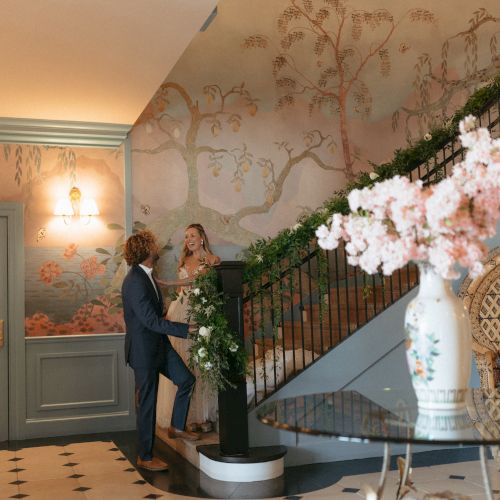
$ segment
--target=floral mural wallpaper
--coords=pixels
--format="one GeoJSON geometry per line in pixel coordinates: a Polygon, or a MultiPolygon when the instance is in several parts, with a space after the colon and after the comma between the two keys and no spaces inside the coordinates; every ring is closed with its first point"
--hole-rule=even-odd
{"type": "MultiPolygon", "coordinates": [[[[373,171],[373,165],[390,160],[395,150],[431,134],[434,126],[445,122],[473,91],[499,74],[500,5],[497,0],[438,2],[427,0],[390,1],[381,0],[219,0],[217,16],[206,30],[198,33],[137,120],[131,132],[133,221],[136,228],[148,227],[158,235],[164,247],[158,275],[163,278],[174,276],[185,225],[195,222],[204,224],[216,253],[226,260],[244,257],[244,249],[257,238],[270,237],[313,210],[363,171],[373,171]]],[[[1,200],[24,201],[26,209],[26,335],[123,332],[119,289],[126,270],[121,255],[124,232],[123,150],[45,147],[10,144],[0,146],[1,200]],[[89,225],[65,224],[52,215],[55,201],[75,185],[96,199],[101,213],[89,225]]]]}
{"type": "Polygon", "coordinates": [[[208,30],[197,35],[141,115],[132,131],[134,219],[140,219],[174,248],[170,256],[163,260],[163,274],[173,274],[185,225],[200,221],[209,231],[222,258],[233,258],[258,237],[273,236],[342,188],[361,171],[372,171],[373,164],[389,160],[395,150],[432,132],[433,125],[442,124],[473,91],[499,73],[500,63],[496,42],[500,32],[500,8],[495,1],[483,1],[479,7],[463,0],[456,1],[451,11],[447,2],[411,1],[397,3],[386,0],[253,0],[220,0],[217,15],[208,30]]]}
{"type": "Polygon", "coordinates": [[[2,188],[0,200],[24,202],[25,211],[25,232],[26,312],[25,327],[27,336],[39,336],[123,332],[123,324],[119,286],[114,277],[117,265],[122,261],[121,248],[124,236],[123,147],[115,150],[8,144],[1,145],[0,174],[2,188]],[[75,219],[66,224],[61,216],[52,215],[58,199],[67,197],[72,186],[78,186],[84,195],[94,198],[102,215],[94,216],[89,222],[75,219]]]}

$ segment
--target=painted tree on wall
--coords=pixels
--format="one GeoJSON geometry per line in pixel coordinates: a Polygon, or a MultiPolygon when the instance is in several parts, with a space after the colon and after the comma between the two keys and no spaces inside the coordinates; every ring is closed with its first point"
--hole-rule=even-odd
{"type": "Polygon", "coordinates": [[[441,61],[440,66],[435,65],[429,52],[420,55],[415,66],[415,78],[413,84],[416,100],[414,107],[404,106],[394,112],[392,119],[393,130],[397,129],[403,115],[405,120],[405,131],[408,142],[412,141],[412,131],[417,133],[419,138],[435,126],[440,125],[445,121],[448,110],[453,98],[461,92],[465,92],[468,97],[478,86],[496,76],[500,66],[500,57],[497,48],[500,18],[493,16],[484,8],[477,9],[468,21],[469,27],[447,38],[443,43],[441,49],[441,61]],[[461,52],[464,54],[463,63],[463,73],[452,78],[449,71],[449,60],[451,54],[455,55],[461,52]],[[488,63],[479,68],[479,54],[489,54],[488,63]],[[480,47],[480,38],[488,43],[488,47],[480,47]]]}
{"type": "Polygon", "coordinates": [[[294,148],[286,140],[275,144],[282,158],[280,162],[259,155],[249,150],[247,143],[217,147],[213,145],[220,134],[226,142],[227,133],[238,134],[245,119],[242,111],[250,118],[256,115],[258,100],[252,96],[243,83],[226,91],[216,84],[205,85],[203,92],[205,101],[203,105],[177,82],[164,82],[137,122],[147,127],[157,126],[162,138],[158,145],[152,148],[134,148],[132,152],[146,154],[159,154],[168,150],[178,152],[187,169],[188,193],[185,203],[161,216],[150,227],[158,234],[168,238],[177,228],[195,221],[201,221],[223,238],[241,245],[248,245],[256,238],[255,234],[241,227],[240,221],[247,216],[268,213],[281,197],[285,181],[293,168],[308,159],[321,169],[342,172],[342,168],[333,166],[322,159],[333,145],[333,138],[316,129],[303,133],[303,144],[294,148]],[[263,189],[263,203],[247,206],[232,213],[222,213],[215,209],[200,204],[199,165],[203,158],[214,177],[218,177],[222,169],[232,169],[231,185],[236,192],[242,192],[246,178],[255,168],[259,171],[263,189]]]}
{"type": "Polygon", "coordinates": [[[277,109],[294,104],[300,95],[308,100],[310,112],[323,109],[333,114],[338,114],[340,134],[346,177],[351,181],[354,177],[353,166],[356,158],[349,132],[348,116],[352,112],[362,118],[371,115],[372,98],[368,84],[363,79],[363,72],[372,59],[378,59],[381,77],[388,77],[391,71],[391,61],[388,42],[404,19],[408,18],[410,22],[434,23],[434,16],[430,11],[418,8],[409,10],[398,21],[387,9],[378,9],[371,11],[357,9],[347,0],[289,0],[288,5],[277,18],[278,47],[270,37],[258,34],[249,37],[243,42],[246,48],[274,48],[275,54],[272,64],[275,83],[280,95],[276,104],[277,109]]]}

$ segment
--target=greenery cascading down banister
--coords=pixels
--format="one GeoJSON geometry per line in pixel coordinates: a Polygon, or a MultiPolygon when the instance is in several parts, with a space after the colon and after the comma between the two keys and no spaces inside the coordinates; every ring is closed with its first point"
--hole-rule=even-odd
{"type": "Polygon", "coordinates": [[[332,339],[332,301],[336,303],[337,329],[341,329],[341,323],[346,321],[347,336],[385,309],[418,284],[418,273],[411,265],[390,277],[370,276],[360,270],[347,264],[345,252],[340,247],[333,258],[316,245],[315,230],[335,212],[349,213],[347,194],[354,189],[361,189],[397,175],[407,176],[412,180],[420,179],[426,184],[435,183],[450,173],[452,165],[463,158],[463,150],[458,140],[458,125],[461,119],[470,114],[478,117],[480,125],[493,129],[500,124],[500,78],[496,78],[486,86],[476,91],[461,109],[441,127],[430,130],[426,137],[407,149],[397,150],[391,162],[375,166],[372,173],[361,173],[356,181],[339,191],[318,210],[301,218],[293,228],[281,231],[275,238],[258,240],[247,250],[244,280],[246,285],[245,302],[247,321],[247,347],[253,367],[254,403],[259,403],[303,369],[324,354],[323,334],[330,336],[326,351],[337,345],[332,339]],[[287,378],[287,341],[283,326],[288,322],[292,325],[288,335],[291,349],[302,348],[302,358],[297,365],[294,354],[292,372],[287,378]],[[310,320],[305,334],[303,321],[304,302],[308,302],[311,317],[317,309],[316,325],[310,320]],[[301,270],[308,266],[302,274],[309,280],[309,293],[302,294],[301,270]],[[302,331],[299,340],[293,330],[293,311],[298,307],[296,326],[302,331]],[[308,361],[304,354],[306,344],[311,349],[312,355],[308,361]],[[335,268],[336,282],[331,283],[330,266],[335,268]],[[311,287],[311,268],[316,268],[316,279],[311,287]],[[364,321],[359,322],[360,311],[364,306],[364,321]],[[354,311],[356,320],[351,324],[354,311]]]}
{"type": "MultiPolygon", "coordinates": [[[[302,248],[314,238],[316,228],[325,222],[331,214],[336,212],[346,214],[350,211],[347,199],[348,193],[354,189],[361,189],[397,175],[411,176],[420,167],[424,166],[434,157],[436,153],[457,140],[459,122],[467,115],[481,116],[496,104],[498,110],[500,96],[500,76],[488,85],[478,90],[467,100],[466,104],[440,127],[429,130],[430,139],[422,139],[408,148],[396,150],[392,161],[377,165],[373,163],[373,173],[364,172],[360,173],[357,180],[348,184],[345,188],[334,193],[334,196],[327,200],[321,208],[310,214],[299,219],[298,225],[291,229],[286,228],[273,238],[265,238],[257,240],[245,251],[245,267],[244,282],[250,285],[262,275],[269,271],[269,265],[274,262],[294,256],[297,250],[302,248]]],[[[461,152],[458,148],[453,154],[455,158],[461,152]]],[[[498,116],[495,121],[491,121],[490,126],[494,126],[498,121],[498,116]]],[[[432,171],[427,174],[432,175],[432,171]]]]}

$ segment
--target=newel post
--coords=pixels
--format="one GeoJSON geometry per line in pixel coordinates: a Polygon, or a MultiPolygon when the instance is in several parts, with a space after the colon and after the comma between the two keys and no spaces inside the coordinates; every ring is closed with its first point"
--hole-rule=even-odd
{"type": "MultiPolygon", "coordinates": [[[[218,392],[220,454],[227,456],[247,456],[249,447],[246,379],[245,375],[237,375],[235,369],[228,377],[236,386],[218,392]]],[[[237,337],[238,342],[244,345],[243,308],[243,262],[237,261],[225,261],[216,267],[219,290],[223,292],[225,299],[224,312],[230,327],[237,337]]]]}
{"type": "MultiPolygon", "coordinates": [[[[277,483],[269,480],[282,476],[284,471],[284,457],[287,449],[283,446],[249,447],[248,418],[246,384],[246,376],[238,374],[238,370],[229,368],[228,378],[234,384],[234,388],[229,388],[218,393],[219,414],[219,444],[198,445],[196,449],[199,453],[199,468],[210,478],[222,481],[243,483],[237,488],[248,498],[254,496],[253,481],[264,481],[267,486],[262,486],[263,490],[258,489],[265,497],[282,496],[281,483],[278,483],[278,491],[271,491],[277,483]]],[[[225,261],[216,267],[218,284],[218,290],[223,292],[225,298],[224,313],[231,329],[236,337],[236,341],[244,345],[243,310],[243,289],[242,282],[244,263],[237,261],[225,261]]],[[[221,497],[227,495],[227,488],[223,485],[220,491],[211,496],[221,497]]],[[[214,493],[214,486],[220,483],[211,481],[209,490],[214,493]]]]}

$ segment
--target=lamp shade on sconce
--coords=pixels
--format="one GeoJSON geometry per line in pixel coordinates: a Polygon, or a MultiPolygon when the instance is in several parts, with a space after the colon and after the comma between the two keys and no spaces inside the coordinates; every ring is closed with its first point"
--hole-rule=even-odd
{"type": "Polygon", "coordinates": [[[99,211],[96,203],[94,199],[92,198],[84,198],[81,200],[80,207],[80,216],[88,216],[99,215],[99,211]]]}
{"type": "Polygon", "coordinates": [[[93,198],[83,198],[80,190],[76,186],[71,189],[67,198],[59,199],[54,210],[54,215],[62,216],[66,224],[70,223],[71,219],[78,218],[85,224],[89,223],[92,216],[99,215],[99,211],[96,202],[93,198]]]}
{"type": "Polygon", "coordinates": [[[54,210],[54,215],[63,216],[72,216],[74,215],[74,211],[71,202],[69,198],[59,199],[54,210]]]}

